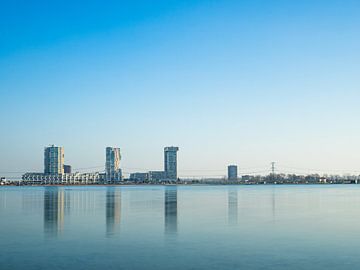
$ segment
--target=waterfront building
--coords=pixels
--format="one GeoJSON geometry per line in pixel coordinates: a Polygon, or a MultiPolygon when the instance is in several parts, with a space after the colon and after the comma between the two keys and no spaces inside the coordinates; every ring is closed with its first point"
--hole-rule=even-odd
{"type": "Polygon", "coordinates": [[[138,172],[134,173],[131,173],[130,176],[130,180],[132,181],[136,181],[145,182],[149,180],[149,173],[143,173],[138,172]]]}
{"type": "Polygon", "coordinates": [[[64,172],[64,148],[53,145],[44,148],[44,173],[47,174],[63,174],[64,172]]]}
{"type": "Polygon", "coordinates": [[[165,172],[163,171],[149,171],[148,175],[149,181],[160,181],[166,179],[165,172]]]}
{"type": "Polygon", "coordinates": [[[105,179],[105,174],[96,172],[97,173],[81,173],[59,174],[55,174],[33,173],[25,173],[22,178],[24,184],[39,184],[60,185],[83,184],[99,184],[104,183],[105,179]]]}
{"type": "Polygon", "coordinates": [[[120,167],[121,156],[120,152],[120,148],[108,147],[106,149],[106,162],[105,166],[106,180],[109,182],[120,181],[122,177],[122,175],[120,167]]]}
{"type": "Polygon", "coordinates": [[[5,177],[0,177],[0,185],[4,185],[8,182],[7,181],[5,177]]]}
{"type": "Polygon", "coordinates": [[[172,180],[176,180],[177,178],[177,151],[180,149],[177,147],[172,146],[168,147],[165,147],[164,150],[164,167],[165,175],[166,179],[172,180]]]}
{"type": "Polygon", "coordinates": [[[71,173],[72,169],[70,165],[64,165],[64,173],[67,174],[71,173]]]}
{"type": "Polygon", "coordinates": [[[228,168],[228,180],[237,180],[238,178],[238,167],[235,165],[229,165],[228,168]]]}

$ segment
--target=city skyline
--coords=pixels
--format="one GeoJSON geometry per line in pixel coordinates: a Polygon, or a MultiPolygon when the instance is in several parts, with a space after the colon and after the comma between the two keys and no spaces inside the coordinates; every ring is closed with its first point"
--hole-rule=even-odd
{"type": "Polygon", "coordinates": [[[197,180],[223,181],[249,183],[253,183],[282,182],[295,183],[299,181],[309,181],[309,183],[316,181],[320,183],[327,183],[327,180],[333,183],[350,183],[354,182],[357,183],[360,178],[360,171],[357,170],[352,172],[334,170],[333,173],[320,173],[318,170],[294,167],[278,166],[276,162],[271,162],[269,167],[254,167],[248,168],[240,167],[240,172],[238,172],[238,164],[233,164],[227,165],[226,173],[223,173],[224,169],[218,170],[190,170],[190,172],[202,172],[202,175],[178,175],[177,172],[178,165],[177,154],[179,147],[175,146],[168,146],[164,147],[163,164],[163,170],[153,170],[145,168],[123,168],[120,164],[122,157],[120,148],[116,147],[105,147],[105,165],[93,167],[80,168],[75,168],[73,173],[71,165],[65,165],[64,150],[64,146],[56,146],[53,144],[44,148],[44,168],[43,173],[34,171],[30,172],[16,172],[22,176],[13,176],[4,178],[3,180],[19,180],[21,177],[24,183],[45,184],[102,184],[119,184],[120,182],[155,183],[169,183],[184,180],[197,180]],[[211,175],[205,173],[215,173],[211,175]],[[305,173],[300,171],[308,171],[305,173]]]}
{"type": "Polygon", "coordinates": [[[264,176],[273,174],[280,175],[288,175],[309,176],[314,175],[325,176],[338,176],[346,178],[352,176],[360,177],[360,170],[339,170],[333,169],[328,172],[313,168],[289,167],[283,164],[275,162],[271,162],[260,167],[244,167],[241,162],[226,164],[226,167],[219,169],[202,169],[198,167],[191,170],[184,170],[182,174],[178,175],[178,171],[177,152],[180,147],[170,146],[164,147],[162,166],[163,170],[159,167],[154,168],[126,167],[122,167],[122,155],[119,147],[105,147],[105,162],[103,165],[79,168],[74,168],[71,164],[65,164],[64,151],[64,147],[51,144],[44,148],[43,161],[43,168],[39,170],[34,170],[11,172],[0,172],[2,178],[10,180],[19,180],[26,174],[28,178],[32,174],[40,179],[43,175],[60,174],[85,175],[96,178],[103,177],[109,181],[122,181],[122,178],[138,181],[159,179],[175,180],[179,177],[183,179],[215,179],[238,180],[245,176],[245,180],[247,176],[264,176]]]}
{"type": "Polygon", "coordinates": [[[122,163],[124,168],[143,168],[147,170],[162,168],[162,152],[157,150],[166,145],[179,145],[182,150],[178,171],[179,175],[203,175],[205,171],[226,175],[226,165],[236,163],[241,168],[266,168],[272,160],[289,167],[311,169],[330,174],[354,173],[360,169],[360,128],[353,120],[360,112],[357,102],[360,98],[357,64],[360,60],[358,32],[360,5],[357,1],[260,1],[228,1],[219,3],[200,1],[142,1],[113,3],[106,7],[101,1],[79,2],[70,9],[64,4],[24,3],[20,6],[10,2],[4,3],[0,12],[0,87],[1,105],[0,176],[12,176],[2,172],[41,171],[43,156],[37,152],[45,145],[55,142],[66,147],[67,157],[74,169],[103,165],[103,149],[108,145],[120,145],[126,157],[122,163]]]}
{"type": "MultiPolygon", "coordinates": [[[[164,147],[164,166],[162,171],[134,172],[127,172],[127,177],[124,177],[121,165],[121,151],[119,147],[105,147],[105,166],[93,167],[87,167],[85,172],[77,169],[73,173],[71,165],[65,165],[65,161],[64,146],[55,146],[54,144],[44,148],[44,168],[43,173],[39,172],[24,172],[21,177],[22,183],[29,184],[101,184],[118,184],[126,179],[135,182],[155,182],[159,183],[164,182],[175,182],[179,179],[177,173],[177,153],[180,147],[170,146],[164,147]],[[88,171],[95,168],[98,169],[95,171],[88,171]]],[[[6,179],[1,178],[1,182],[3,185],[6,179]]],[[[17,182],[12,176],[11,178],[17,182]]]]}

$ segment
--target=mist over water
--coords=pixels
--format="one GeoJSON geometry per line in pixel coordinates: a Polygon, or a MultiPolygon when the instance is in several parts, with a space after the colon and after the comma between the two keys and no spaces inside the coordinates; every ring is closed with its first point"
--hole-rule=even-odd
{"type": "Polygon", "coordinates": [[[356,269],[360,262],[360,238],[358,233],[360,225],[360,188],[356,185],[306,186],[191,186],[79,187],[0,187],[0,269],[197,269],[356,269]]]}

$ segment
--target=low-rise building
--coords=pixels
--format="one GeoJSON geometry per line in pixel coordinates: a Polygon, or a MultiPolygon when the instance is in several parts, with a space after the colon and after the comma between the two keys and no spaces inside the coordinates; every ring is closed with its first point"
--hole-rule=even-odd
{"type": "Polygon", "coordinates": [[[64,173],[66,174],[70,174],[72,172],[72,168],[71,165],[66,165],[62,166],[64,167],[64,173]]]}
{"type": "Polygon", "coordinates": [[[160,181],[166,179],[166,176],[164,171],[149,171],[148,176],[149,174],[149,181],[160,181]]]}
{"type": "Polygon", "coordinates": [[[8,182],[7,181],[5,177],[0,177],[0,185],[4,185],[8,182]]]}
{"type": "Polygon", "coordinates": [[[135,173],[131,173],[130,176],[130,180],[133,181],[145,182],[149,180],[149,173],[143,173],[137,172],[135,173]]]}
{"type": "Polygon", "coordinates": [[[105,182],[105,174],[96,172],[97,173],[79,173],[59,174],[55,174],[33,173],[27,173],[22,176],[23,183],[26,184],[62,184],[66,185],[75,184],[100,184],[105,182]]]}

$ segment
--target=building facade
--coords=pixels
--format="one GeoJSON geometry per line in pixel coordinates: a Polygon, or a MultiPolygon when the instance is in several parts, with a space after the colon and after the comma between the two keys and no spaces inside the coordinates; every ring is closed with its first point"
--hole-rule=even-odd
{"type": "Polygon", "coordinates": [[[63,174],[64,172],[64,148],[53,145],[44,148],[44,173],[47,174],[63,174]]]}
{"type": "Polygon", "coordinates": [[[66,174],[70,174],[72,171],[72,167],[69,165],[64,165],[64,173],[66,174]]]}
{"type": "Polygon", "coordinates": [[[120,164],[121,159],[120,148],[108,147],[106,149],[106,160],[105,169],[106,179],[108,182],[119,181],[120,181],[122,177],[121,173],[120,164]]]}
{"type": "Polygon", "coordinates": [[[165,178],[171,180],[176,180],[177,178],[177,151],[180,149],[177,147],[172,146],[170,147],[165,147],[164,150],[164,164],[165,178]]]}
{"type": "Polygon", "coordinates": [[[129,178],[132,182],[133,181],[145,182],[149,180],[149,173],[143,173],[137,172],[135,173],[131,173],[129,178]]]}
{"type": "Polygon", "coordinates": [[[0,185],[4,185],[8,182],[7,181],[5,177],[0,177],[0,185]]]}
{"type": "Polygon", "coordinates": [[[62,185],[83,184],[100,184],[104,183],[105,179],[105,173],[81,173],[59,174],[55,174],[33,173],[25,173],[22,178],[24,184],[39,184],[37,185],[46,184],[44,185],[51,184],[49,185],[55,184],[62,185]]]}
{"type": "Polygon", "coordinates": [[[238,167],[235,165],[229,165],[228,168],[228,180],[237,180],[238,178],[238,167]]]}
{"type": "Polygon", "coordinates": [[[165,179],[166,178],[165,173],[164,171],[149,171],[148,175],[149,181],[160,181],[165,179]]]}

